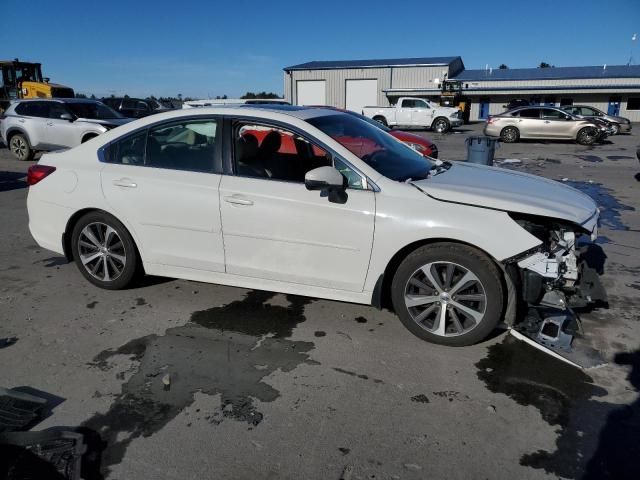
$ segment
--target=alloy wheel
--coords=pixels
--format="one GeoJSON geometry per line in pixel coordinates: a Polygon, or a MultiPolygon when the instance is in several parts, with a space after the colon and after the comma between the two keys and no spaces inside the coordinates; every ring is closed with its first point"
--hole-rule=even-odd
{"type": "Polygon", "coordinates": [[[442,120],[438,120],[435,125],[435,131],[438,133],[443,133],[445,132],[447,128],[447,124],[446,121],[442,120]]]}
{"type": "Polygon", "coordinates": [[[487,306],[487,297],[484,286],[477,276],[470,270],[458,264],[444,261],[428,263],[415,271],[406,284],[404,298],[407,309],[414,322],[423,329],[435,335],[446,337],[462,335],[476,328],[483,320],[487,306]]]}
{"type": "Polygon", "coordinates": [[[503,140],[508,143],[514,142],[516,139],[516,132],[514,129],[508,128],[503,133],[503,140]]]}
{"type": "Polygon", "coordinates": [[[18,136],[14,136],[11,140],[10,145],[10,149],[12,152],[18,159],[23,160],[27,157],[28,151],[28,146],[23,138],[18,136]]]}
{"type": "Polygon", "coordinates": [[[78,253],[83,266],[90,275],[101,281],[112,281],[118,278],[122,273],[125,267],[127,258],[125,248],[122,239],[116,230],[112,227],[104,223],[95,222],[87,225],[82,229],[78,241],[78,253]]]}

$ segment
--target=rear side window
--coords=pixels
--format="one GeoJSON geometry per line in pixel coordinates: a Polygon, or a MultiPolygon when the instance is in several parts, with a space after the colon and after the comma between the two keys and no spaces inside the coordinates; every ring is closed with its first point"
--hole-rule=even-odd
{"type": "Polygon", "coordinates": [[[217,122],[213,119],[202,121],[190,121],[177,123],[166,126],[157,127],[150,130],[147,138],[145,164],[147,166],[177,170],[200,171],[211,171],[213,167],[214,151],[217,135],[217,122]]]}
{"type": "Polygon", "coordinates": [[[554,109],[543,109],[542,114],[543,118],[548,119],[565,119],[566,115],[564,113],[554,109]]]}
{"type": "Polygon", "coordinates": [[[212,170],[218,133],[217,122],[214,118],[205,120],[193,120],[163,125],[139,132],[113,143],[104,149],[104,160],[109,163],[199,172],[208,172],[212,170]]]}
{"type": "Polygon", "coordinates": [[[427,104],[423,100],[417,99],[404,99],[402,102],[402,108],[428,108],[427,104]]]}
{"type": "Polygon", "coordinates": [[[48,102],[41,102],[22,102],[16,107],[15,111],[20,115],[35,117],[46,118],[49,116],[49,107],[48,102]]]}
{"type": "Polygon", "coordinates": [[[522,118],[539,118],[540,112],[538,109],[525,109],[519,111],[519,116],[522,118]]]}

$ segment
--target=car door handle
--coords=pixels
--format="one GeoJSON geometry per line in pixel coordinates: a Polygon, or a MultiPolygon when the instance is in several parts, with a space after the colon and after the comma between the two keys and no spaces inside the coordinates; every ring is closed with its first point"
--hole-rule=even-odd
{"type": "Polygon", "coordinates": [[[138,184],[134,182],[129,179],[125,178],[123,178],[119,179],[113,180],[113,185],[121,187],[132,188],[136,188],[138,184]]]}
{"type": "Polygon", "coordinates": [[[230,196],[225,196],[224,199],[225,202],[236,205],[250,206],[253,205],[253,201],[247,199],[237,195],[234,195],[230,196]]]}
{"type": "Polygon", "coordinates": [[[551,122],[549,120],[545,120],[544,124],[545,123],[547,124],[551,122]]]}
{"type": "Polygon", "coordinates": [[[49,126],[53,126],[53,122],[47,122],[46,125],[49,126]]]}
{"type": "Polygon", "coordinates": [[[25,119],[18,119],[19,124],[20,123],[24,123],[25,121],[25,119]]]}

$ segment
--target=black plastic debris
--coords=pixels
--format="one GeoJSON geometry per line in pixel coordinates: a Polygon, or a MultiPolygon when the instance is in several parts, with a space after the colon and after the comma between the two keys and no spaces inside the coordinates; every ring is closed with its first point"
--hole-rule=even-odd
{"type": "Polygon", "coordinates": [[[53,429],[37,432],[6,432],[0,434],[0,477],[9,480],[27,479],[68,480],[81,480],[82,457],[86,450],[82,434],[71,431],[53,429]]]}
{"type": "Polygon", "coordinates": [[[5,338],[0,338],[0,349],[2,349],[10,346],[14,344],[18,341],[18,337],[9,337],[5,338]]]}
{"type": "Polygon", "coordinates": [[[39,419],[41,414],[47,406],[47,400],[30,394],[0,387],[0,433],[25,429],[39,419]]]}

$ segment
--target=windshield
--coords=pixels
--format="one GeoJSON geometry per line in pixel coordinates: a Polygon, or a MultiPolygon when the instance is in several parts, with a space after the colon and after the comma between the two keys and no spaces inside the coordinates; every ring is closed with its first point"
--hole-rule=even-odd
{"type": "Polygon", "coordinates": [[[398,141],[378,127],[347,114],[337,114],[317,117],[306,120],[311,124],[331,137],[353,153],[383,176],[397,181],[418,180],[427,178],[430,170],[434,165],[433,163],[409,147],[398,141]]]}
{"type": "Polygon", "coordinates": [[[119,119],[124,117],[109,107],[101,103],[93,102],[82,103],[78,102],[67,103],[68,108],[79,118],[92,119],[119,119]]]}

